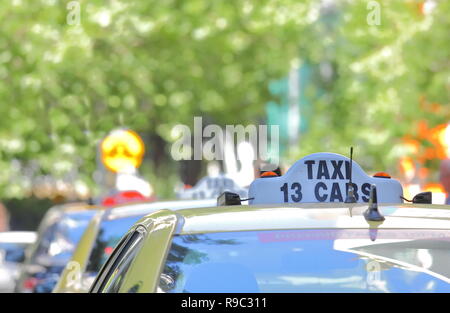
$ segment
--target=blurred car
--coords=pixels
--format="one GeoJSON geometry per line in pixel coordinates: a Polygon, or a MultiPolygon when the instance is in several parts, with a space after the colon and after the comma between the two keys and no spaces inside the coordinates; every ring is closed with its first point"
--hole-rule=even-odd
{"type": "Polygon", "coordinates": [[[249,187],[249,205],[241,205],[239,194],[223,193],[218,199],[218,207],[175,210],[163,210],[149,214],[136,223],[121,240],[98,274],[90,290],[94,293],[146,293],[150,292],[225,293],[286,292],[450,292],[450,206],[431,205],[431,196],[423,194],[415,199],[423,203],[404,204],[402,185],[387,174],[368,176],[359,165],[341,155],[330,153],[316,153],[297,161],[283,176],[271,175],[256,179],[249,187]]]}
{"type": "Polygon", "coordinates": [[[200,179],[194,187],[186,185],[181,189],[178,189],[176,192],[177,198],[181,200],[195,199],[196,200],[217,198],[222,192],[227,191],[239,194],[242,198],[246,198],[248,194],[247,188],[243,188],[238,185],[236,181],[226,175],[222,174],[219,174],[215,176],[206,176],[200,179]]]}
{"type": "Polygon", "coordinates": [[[82,203],[72,203],[53,207],[49,210],[44,217],[39,227],[37,240],[26,252],[26,258],[19,279],[15,288],[15,292],[51,292],[67,262],[70,258],[76,246],[89,222],[99,207],[82,203]]]}
{"type": "Polygon", "coordinates": [[[413,204],[380,205],[380,210],[386,216],[383,223],[368,222],[363,215],[368,205],[358,204],[353,207],[343,203],[321,203],[314,204],[239,206],[178,210],[164,210],[150,214],[136,223],[120,242],[98,275],[90,292],[114,293],[119,292],[201,292],[217,293],[290,292],[450,292],[450,206],[423,205],[413,204]]]}
{"type": "Polygon", "coordinates": [[[120,205],[104,211],[99,211],[96,215],[90,222],[81,239],[71,259],[64,270],[53,292],[88,292],[91,285],[101,267],[107,259],[121,238],[129,229],[132,225],[145,215],[155,211],[167,208],[174,210],[214,206],[216,202],[215,198],[208,200],[195,200],[148,202],[137,203],[120,205]]]}
{"type": "Polygon", "coordinates": [[[27,231],[12,231],[10,232],[0,232],[0,292],[13,292],[16,280],[17,280],[20,272],[21,265],[25,259],[25,249],[36,241],[36,233],[27,231]]]}

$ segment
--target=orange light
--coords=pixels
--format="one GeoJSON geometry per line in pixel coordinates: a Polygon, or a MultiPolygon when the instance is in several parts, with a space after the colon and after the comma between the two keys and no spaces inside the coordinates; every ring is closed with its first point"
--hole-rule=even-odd
{"type": "Polygon", "coordinates": [[[278,176],[275,172],[269,171],[263,173],[259,176],[262,177],[278,177],[278,176]]]}
{"type": "Polygon", "coordinates": [[[391,177],[388,173],[382,172],[378,172],[374,174],[373,177],[387,178],[391,178],[391,177]]]}
{"type": "Polygon", "coordinates": [[[145,152],[145,146],[142,140],[138,134],[131,130],[124,130],[120,129],[112,132],[105,138],[101,144],[101,152],[102,156],[101,158],[104,165],[110,170],[117,173],[127,173],[137,168],[141,165],[143,156],[145,152]]]}

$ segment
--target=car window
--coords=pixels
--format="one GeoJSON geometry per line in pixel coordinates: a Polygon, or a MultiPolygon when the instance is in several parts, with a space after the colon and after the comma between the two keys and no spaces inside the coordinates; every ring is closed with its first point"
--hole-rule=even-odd
{"type": "Polygon", "coordinates": [[[28,244],[22,243],[0,243],[0,251],[4,251],[4,261],[8,262],[19,263],[23,261],[25,256],[25,249],[27,248],[28,244]]]}
{"type": "Polygon", "coordinates": [[[90,292],[98,292],[103,289],[106,282],[106,280],[109,276],[109,270],[112,269],[117,262],[120,258],[122,252],[125,248],[131,237],[134,234],[129,232],[125,234],[119,242],[109,258],[106,261],[104,265],[100,270],[94,281],[91,286],[90,292]]]}
{"type": "Polygon", "coordinates": [[[97,274],[125,233],[131,228],[133,224],[143,216],[139,215],[137,216],[133,216],[122,218],[118,218],[111,220],[104,219],[100,224],[98,236],[97,236],[90,255],[86,269],[86,274],[97,274]]]}
{"type": "Polygon", "coordinates": [[[90,220],[96,212],[92,210],[93,211],[74,212],[68,213],[64,215],[58,220],[53,223],[44,231],[34,254],[31,259],[31,263],[41,262],[39,260],[45,260],[47,262],[52,259],[62,264],[70,258],[74,249],[79,241],[90,220]]]}
{"type": "Polygon", "coordinates": [[[99,274],[99,278],[98,282],[95,282],[92,290],[95,292],[100,292],[113,293],[118,292],[124,280],[126,274],[136,253],[141,245],[144,231],[143,228],[139,228],[130,235],[128,239],[124,241],[116,248],[106,264],[105,265],[105,272],[99,274]]]}
{"type": "Polygon", "coordinates": [[[329,292],[423,292],[450,291],[450,270],[447,266],[450,262],[450,231],[436,231],[436,234],[420,230],[404,231],[402,235],[396,230],[378,230],[375,242],[367,230],[289,230],[213,233],[193,235],[181,235],[174,237],[162,274],[159,289],[166,292],[329,292]]]}

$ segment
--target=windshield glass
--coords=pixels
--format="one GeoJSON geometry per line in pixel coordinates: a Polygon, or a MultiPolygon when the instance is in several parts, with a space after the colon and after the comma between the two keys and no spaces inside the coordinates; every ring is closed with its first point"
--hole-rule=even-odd
{"type": "Polygon", "coordinates": [[[86,270],[88,275],[96,275],[122,237],[134,223],[138,221],[143,215],[137,215],[123,218],[119,218],[111,220],[104,220],[101,222],[100,229],[90,256],[86,270]]]}
{"type": "Polygon", "coordinates": [[[380,230],[374,234],[366,230],[289,230],[234,232],[176,236],[173,241],[161,279],[160,290],[168,292],[437,292],[450,292],[450,231],[394,230],[380,230]]]}
{"type": "Polygon", "coordinates": [[[55,263],[60,263],[63,265],[69,260],[73,252],[95,211],[86,211],[73,213],[73,212],[65,214],[63,217],[48,227],[44,232],[33,259],[36,262],[46,265],[55,265],[55,263]]]}

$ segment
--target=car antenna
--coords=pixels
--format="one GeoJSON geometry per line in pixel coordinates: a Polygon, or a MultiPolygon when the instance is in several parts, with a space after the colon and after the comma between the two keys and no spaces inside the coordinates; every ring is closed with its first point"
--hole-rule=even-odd
{"type": "Polygon", "coordinates": [[[364,216],[367,221],[375,221],[380,222],[385,220],[385,217],[379,212],[378,207],[377,196],[377,192],[376,185],[372,184],[371,186],[370,193],[369,208],[364,212],[364,216]]]}
{"type": "Polygon", "coordinates": [[[347,193],[345,201],[345,203],[357,203],[356,198],[354,194],[354,189],[352,181],[352,163],[353,147],[351,147],[350,150],[350,160],[349,179],[349,185],[347,189],[347,193]]]}

